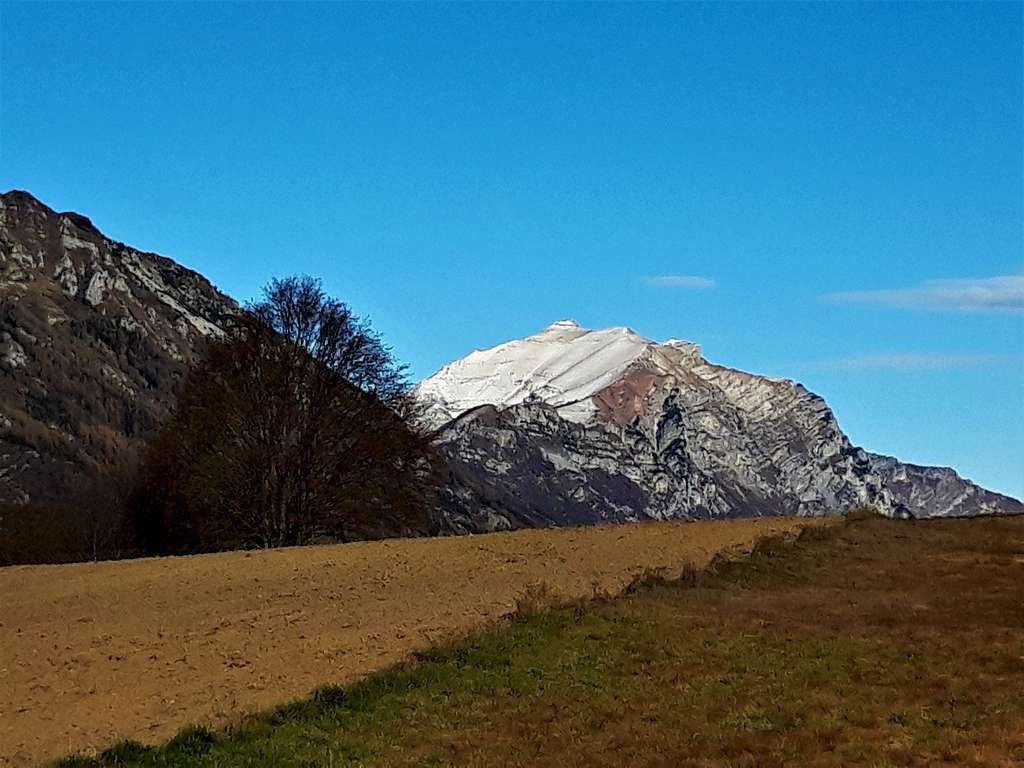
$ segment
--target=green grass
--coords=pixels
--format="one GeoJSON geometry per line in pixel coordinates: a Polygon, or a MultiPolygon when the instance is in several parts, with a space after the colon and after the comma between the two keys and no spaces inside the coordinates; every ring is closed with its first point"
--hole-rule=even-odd
{"type": "Polygon", "coordinates": [[[192,728],[159,748],[124,742],[95,757],[69,757],[60,766],[250,766],[467,765],[863,766],[1024,764],[1024,519],[908,523],[863,519],[791,541],[765,540],[747,560],[716,562],[713,573],[689,574],[685,582],[643,584],[621,598],[547,609],[535,594],[519,616],[489,631],[423,653],[413,661],[344,688],[331,687],[217,733],[192,728]]]}

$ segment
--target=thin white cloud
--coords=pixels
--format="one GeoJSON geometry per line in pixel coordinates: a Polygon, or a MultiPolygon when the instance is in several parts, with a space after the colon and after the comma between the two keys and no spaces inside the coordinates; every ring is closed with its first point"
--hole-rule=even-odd
{"type": "Polygon", "coordinates": [[[984,278],[933,280],[927,281],[918,286],[909,288],[831,293],[824,296],[828,301],[877,304],[900,308],[981,313],[1024,313],[1024,276],[1014,275],[1005,275],[984,278]]]}
{"type": "Polygon", "coordinates": [[[849,372],[873,370],[947,370],[952,369],[985,367],[1024,362],[1024,358],[1018,355],[998,354],[939,354],[896,353],[884,354],[852,356],[806,364],[799,367],[805,370],[820,372],[849,372]]]}
{"type": "Polygon", "coordinates": [[[717,281],[711,278],[701,276],[687,275],[663,275],[650,277],[646,279],[646,283],[653,286],[697,290],[713,288],[717,286],[717,281]]]}

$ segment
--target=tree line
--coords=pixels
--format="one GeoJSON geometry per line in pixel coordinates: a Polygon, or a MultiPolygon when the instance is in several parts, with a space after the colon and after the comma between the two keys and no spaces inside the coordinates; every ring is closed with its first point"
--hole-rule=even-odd
{"type": "Polygon", "coordinates": [[[120,471],[92,481],[65,504],[0,508],[0,564],[207,552],[229,549],[272,547],[429,532],[431,499],[437,475],[427,434],[420,427],[407,373],[371,326],[340,301],[327,295],[318,280],[294,277],[270,282],[259,301],[247,306],[220,338],[210,340],[206,353],[181,382],[173,415],[138,457],[126,457],[120,471]]]}

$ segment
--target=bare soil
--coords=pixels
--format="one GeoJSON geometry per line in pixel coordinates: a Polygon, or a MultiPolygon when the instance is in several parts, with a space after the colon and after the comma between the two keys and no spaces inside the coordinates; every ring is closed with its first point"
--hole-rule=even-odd
{"type": "Polygon", "coordinates": [[[320,685],[345,682],[395,663],[441,639],[475,630],[514,610],[518,596],[542,582],[566,599],[619,590],[647,568],[679,573],[687,562],[701,569],[721,550],[746,550],[756,538],[773,533],[793,532],[809,523],[796,518],[691,523],[670,522],[431,539],[382,541],[331,546],[86,564],[0,568],[0,766],[31,765],[70,753],[100,749],[123,738],[156,744],[190,723],[216,727],[236,721],[244,714],[302,696],[320,685]]]}

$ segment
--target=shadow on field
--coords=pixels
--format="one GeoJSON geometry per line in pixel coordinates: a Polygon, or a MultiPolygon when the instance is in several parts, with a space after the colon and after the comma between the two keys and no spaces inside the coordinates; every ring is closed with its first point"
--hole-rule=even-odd
{"type": "Polygon", "coordinates": [[[761,539],[749,554],[719,557],[703,572],[684,565],[678,573],[644,572],[619,596],[599,594],[590,602],[564,604],[542,583],[526,591],[509,620],[485,632],[424,651],[412,661],[343,688],[325,687],[306,699],[248,719],[221,733],[190,729],[159,749],[125,742],[97,756],[66,758],[60,766],[334,766],[338,765],[765,766],[1007,766],[1024,764],[1024,518],[920,521],[894,521],[863,516],[834,525],[806,528],[796,537],[761,539]]]}

